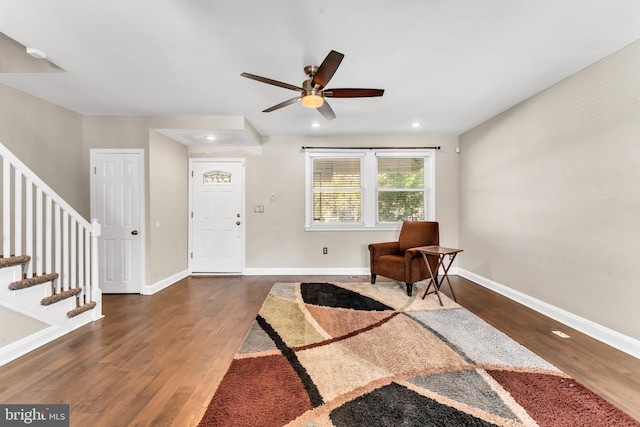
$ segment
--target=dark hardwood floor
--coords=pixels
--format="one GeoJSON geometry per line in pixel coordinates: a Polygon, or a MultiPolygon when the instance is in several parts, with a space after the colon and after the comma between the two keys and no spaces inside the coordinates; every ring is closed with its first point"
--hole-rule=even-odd
{"type": "MultiPolygon", "coordinates": [[[[273,283],[303,281],[368,281],[368,276],[351,277],[337,276],[218,276],[214,277],[190,277],[152,296],[132,295],[104,295],[103,304],[105,318],[79,329],[0,368],[0,403],[66,403],[70,405],[70,426],[191,426],[196,425],[273,283]]],[[[461,304],[640,421],[640,360],[616,350],[460,277],[452,276],[451,281],[461,304]],[[570,340],[552,334],[551,330],[560,330],[570,335],[570,340]]]]}

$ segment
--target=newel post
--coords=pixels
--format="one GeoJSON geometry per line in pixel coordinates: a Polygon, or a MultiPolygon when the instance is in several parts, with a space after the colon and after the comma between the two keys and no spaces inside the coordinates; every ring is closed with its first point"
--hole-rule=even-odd
{"type": "MultiPolygon", "coordinates": [[[[97,219],[92,219],[91,222],[92,226],[91,241],[91,289],[91,300],[101,305],[101,300],[102,292],[99,286],[99,267],[98,244],[98,238],[101,234],[101,227],[97,219]]],[[[99,313],[101,316],[101,308],[99,313]]]]}

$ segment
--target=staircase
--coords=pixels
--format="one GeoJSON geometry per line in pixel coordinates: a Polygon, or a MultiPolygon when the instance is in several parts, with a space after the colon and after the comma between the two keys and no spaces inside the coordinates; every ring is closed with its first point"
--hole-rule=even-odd
{"type": "Polygon", "coordinates": [[[2,253],[0,257],[0,310],[30,317],[44,325],[41,330],[4,344],[2,330],[20,335],[20,324],[0,324],[0,366],[68,332],[102,317],[101,292],[99,287],[97,239],[100,233],[100,227],[96,220],[88,222],[33,173],[4,146],[0,143],[1,173],[1,215],[2,253]]]}

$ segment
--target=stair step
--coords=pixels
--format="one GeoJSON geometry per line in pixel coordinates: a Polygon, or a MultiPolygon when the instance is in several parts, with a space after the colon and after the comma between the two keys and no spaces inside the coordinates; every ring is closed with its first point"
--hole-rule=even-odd
{"type": "Polygon", "coordinates": [[[95,302],[92,302],[85,304],[74,309],[66,313],[68,318],[72,318],[81,314],[96,307],[97,303],[95,302]]]}
{"type": "Polygon", "coordinates": [[[81,288],[68,289],[69,290],[54,294],[48,297],[46,297],[41,300],[41,304],[47,306],[71,297],[77,295],[82,292],[81,288]]]}
{"type": "Polygon", "coordinates": [[[59,277],[58,273],[49,273],[51,274],[46,274],[13,282],[9,283],[9,290],[15,290],[24,289],[44,283],[49,282],[55,280],[59,277]]]}
{"type": "Polygon", "coordinates": [[[19,255],[17,256],[13,255],[5,258],[1,256],[0,261],[0,268],[8,267],[16,265],[24,264],[30,261],[31,257],[27,255],[19,255]]]}

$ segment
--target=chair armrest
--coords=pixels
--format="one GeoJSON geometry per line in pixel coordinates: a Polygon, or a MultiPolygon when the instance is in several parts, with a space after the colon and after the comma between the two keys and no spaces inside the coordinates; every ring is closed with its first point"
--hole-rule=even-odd
{"type": "Polygon", "coordinates": [[[408,261],[416,257],[421,257],[421,252],[416,248],[410,248],[406,250],[404,256],[406,261],[408,261]]]}
{"type": "Polygon", "coordinates": [[[369,244],[368,247],[372,258],[374,258],[385,255],[393,255],[399,253],[399,242],[384,242],[382,243],[377,243],[369,244]]]}

